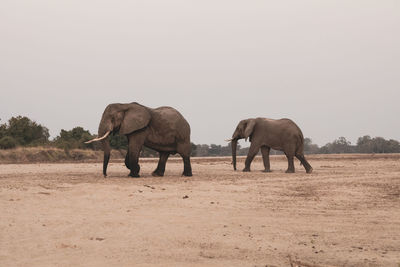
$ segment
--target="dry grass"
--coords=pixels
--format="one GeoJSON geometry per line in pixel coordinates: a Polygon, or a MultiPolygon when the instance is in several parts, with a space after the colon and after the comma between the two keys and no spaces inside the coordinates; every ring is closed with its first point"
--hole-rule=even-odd
{"type": "MultiPolygon", "coordinates": [[[[65,162],[97,162],[103,160],[103,152],[99,151],[76,149],[66,150],[50,147],[21,147],[13,149],[5,150],[0,150],[0,164],[25,163],[41,163],[48,162],[46,163],[65,162]]],[[[125,155],[125,151],[119,151],[113,150],[111,156],[115,159],[122,159],[125,155]]]]}

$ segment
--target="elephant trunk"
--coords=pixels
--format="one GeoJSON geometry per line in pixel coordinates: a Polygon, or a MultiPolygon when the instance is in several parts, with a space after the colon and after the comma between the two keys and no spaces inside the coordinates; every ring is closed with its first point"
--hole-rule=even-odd
{"type": "Polygon", "coordinates": [[[102,136],[102,137],[98,139],[101,140],[102,145],[104,153],[103,164],[103,174],[105,178],[107,175],[107,169],[110,157],[111,148],[110,143],[109,136],[111,133],[113,129],[113,125],[111,121],[108,117],[103,114],[101,121],[99,125],[98,134],[98,136],[102,136]]]}
{"type": "Polygon", "coordinates": [[[107,175],[107,169],[110,157],[110,153],[111,149],[109,140],[108,139],[102,140],[103,149],[104,151],[103,168],[103,174],[105,178],[107,175]]]}
{"type": "Polygon", "coordinates": [[[238,139],[234,139],[231,141],[232,153],[232,162],[234,170],[236,171],[236,154],[238,139]]]}

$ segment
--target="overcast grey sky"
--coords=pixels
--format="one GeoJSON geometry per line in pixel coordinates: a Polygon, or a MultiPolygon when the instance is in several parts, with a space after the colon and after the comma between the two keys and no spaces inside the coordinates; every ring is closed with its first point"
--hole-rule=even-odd
{"type": "Polygon", "coordinates": [[[192,125],[192,142],[224,144],[224,139],[231,136],[239,120],[251,117],[291,118],[299,125],[305,135],[321,146],[343,135],[354,144],[358,137],[366,134],[400,140],[400,0],[305,1],[293,0],[288,1],[182,0],[101,1],[97,0],[2,0],[0,4],[0,112],[1,124],[16,115],[24,115],[48,127],[52,136],[56,137],[62,128],[68,130],[79,125],[95,133],[105,106],[110,103],[136,101],[150,107],[166,105],[176,107],[192,125]]]}

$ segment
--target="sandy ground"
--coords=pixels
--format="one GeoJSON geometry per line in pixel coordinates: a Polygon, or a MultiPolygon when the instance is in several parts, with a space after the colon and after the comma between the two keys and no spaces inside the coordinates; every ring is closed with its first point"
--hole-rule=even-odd
{"type": "MultiPolygon", "coordinates": [[[[127,178],[128,171],[121,162],[114,162],[109,167],[109,178],[101,177],[101,163],[0,165],[0,266],[285,266],[400,266],[400,155],[344,155],[328,156],[308,156],[309,160],[315,171],[309,175],[296,163],[296,174],[284,174],[287,164],[283,157],[277,156],[271,158],[272,173],[262,173],[262,164],[260,158],[253,162],[251,173],[233,172],[229,158],[201,159],[192,159],[193,178],[181,177],[183,165],[179,159],[170,159],[167,164],[166,177],[154,178],[149,175],[156,165],[155,160],[142,160],[142,179],[127,178]]],[[[243,157],[238,163],[239,169],[243,168],[243,157]]]]}

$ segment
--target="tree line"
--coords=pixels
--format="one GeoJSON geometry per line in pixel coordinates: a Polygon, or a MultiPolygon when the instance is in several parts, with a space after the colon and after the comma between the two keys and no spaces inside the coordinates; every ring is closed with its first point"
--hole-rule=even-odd
{"type": "MultiPolygon", "coordinates": [[[[51,146],[67,150],[74,149],[86,149],[101,150],[101,144],[97,143],[85,144],[84,142],[89,140],[95,137],[88,131],[81,127],[76,127],[70,130],[61,130],[58,136],[50,140],[50,137],[48,128],[31,120],[28,117],[18,116],[9,119],[6,123],[0,124],[0,149],[9,149],[17,147],[38,146],[51,146]]],[[[321,147],[313,143],[310,138],[305,138],[304,143],[305,154],[355,153],[400,153],[400,145],[399,141],[391,139],[387,140],[381,137],[372,137],[366,135],[359,137],[356,144],[352,145],[345,137],[341,137],[321,147]]],[[[198,156],[202,157],[213,156],[231,156],[231,151],[230,143],[224,146],[213,144],[196,144],[192,143],[192,156],[198,156]]],[[[126,137],[117,134],[110,136],[110,144],[113,149],[127,149],[128,142],[126,137]]],[[[157,157],[158,153],[150,149],[144,147],[142,151],[142,156],[151,157],[157,157]]],[[[247,155],[248,147],[242,148],[239,144],[237,150],[237,155],[247,155]]],[[[281,152],[272,150],[270,154],[281,154],[281,152]]]]}

